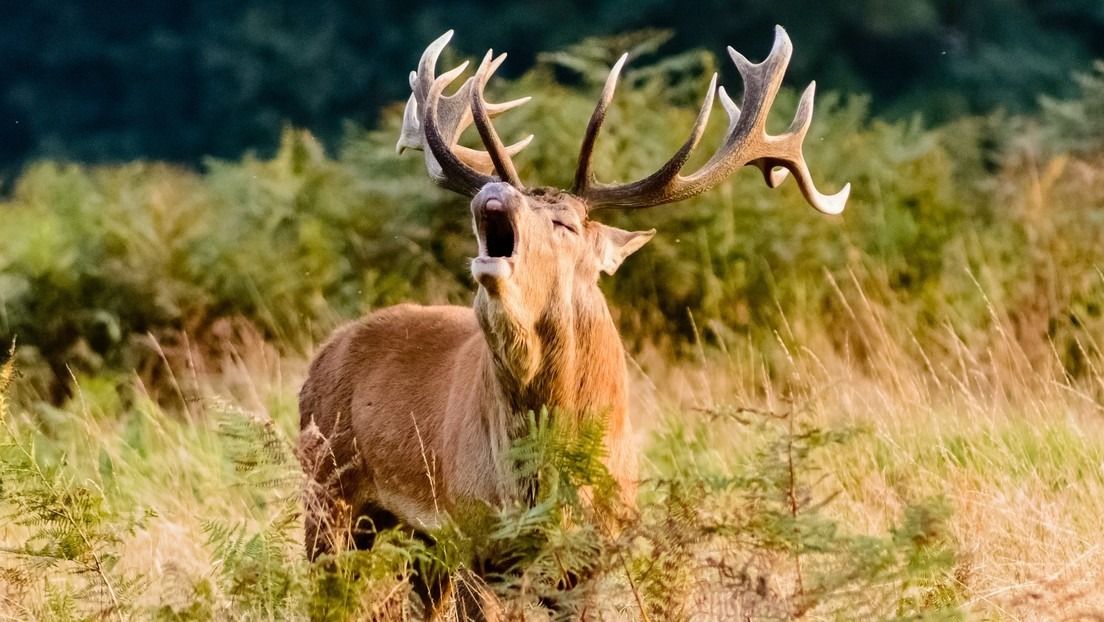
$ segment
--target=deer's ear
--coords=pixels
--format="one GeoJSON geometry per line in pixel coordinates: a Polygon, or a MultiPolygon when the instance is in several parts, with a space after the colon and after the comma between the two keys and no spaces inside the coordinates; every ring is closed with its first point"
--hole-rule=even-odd
{"type": "Polygon", "coordinates": [[[631,232],[599,223],[592,223],[596,228],[597,262],[600,270],[610,275],[614,274],[625,258],[640,248],[656,234],[655,228],[645,231],[631,232]]]}

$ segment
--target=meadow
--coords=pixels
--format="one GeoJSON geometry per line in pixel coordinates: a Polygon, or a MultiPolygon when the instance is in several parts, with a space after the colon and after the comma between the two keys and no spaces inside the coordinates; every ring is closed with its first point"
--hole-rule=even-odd
{"type": "MultiPolygon", "coordinates": [[[[372,552],[350,552],[312,567],[303,554],[296,394],[313,349],[339,323],[400,300],[468,305],[474,288],[465,270],[475,248],[465,201],[431,186],[418,155],[394,155],[402,104],[388,108],[375,131],[350,127],[337,153],[329,154],[306,132],[288,127],[275,156],[209,161],[198,171],[151,161],[91,167],[50,160],[27,165],[0,202],[0,336],[11,349],[0,375],[0,618],[23,620],[390,620],[419,614],[408,594],[412,569],[426,564],[460,576],[487,556],[509,556],[515,567],[487,583],[511,616],[547,619],[547,602],[593,618],[641,620],[1088,620],[1104,618],[1104,264],[1104,64],[1079,74],[1080,98],[1045,102],[1034,117],[994,113],[931,127],[920,118],[891,122],[871,117],[864,97],[821,93],[805,152],[820,187],[830,193],[849,180],[854,192],[844,215],[829,219],[807,208],[792,181],[768,191],[757,174],[743,170],[714,192],[682,204],[600,218],[617,225],[660,232],[603,285],[627,346],[643,479],[637,512],[612,529],[581,499],[580,488],[604,489],[597,430],[568,436],[534,412],[531,437],[516,448],[518,462],[546,483],[536,507],[475,508],[436,535],[436,547],[391,531],[372,552]]],[[[595,159],[601,177],[627,179],[653,170],[684,140],[714,57],[690,53],[628,71],[595,159]]],[[[530,93],[535,99],[498,124],[506,139],[532,132],[538,138],[517,161],[523,179],[568,186],[576,152],[611,51],[596,43],[570,57],[550,57],[517,80],[492,85],[499,100],[530,93]],[[556,63],[567,63],[581,78],[570,86],[557,81],[556,63]]],[[[787,89],[771,117],[781,126],[791,117],[797,94],[787,89]]]]}

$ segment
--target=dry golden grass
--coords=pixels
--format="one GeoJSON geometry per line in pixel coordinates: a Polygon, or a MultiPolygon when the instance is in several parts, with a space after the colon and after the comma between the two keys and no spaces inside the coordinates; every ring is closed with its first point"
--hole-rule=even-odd
{"type": "MultiPolygon", "coordinates": [[[[673,361],[661,348],[644,348],[630,362],[638,439],[645,450],[670,422],[709,422],[709,441],[721,465],[747,460],[757,429],[717,412],[797,412],[804,422],[826,429],[859,428],[862,433],[817,458],[826,476],[817,483],[817,495],[838,494],[824,510],[853,531],[884,534],[910,502],[940,496],[951,506],[950,528],[958,554],[953,579],[969,618],[987,620],[1087,620],[1104,618],[1104,413],[1099,372],[1074,382],[1062,376],[1055,361],[1031,362],[1008,333],[1006,314],[996,307],[988,355],[980,358],[963,341],[949,338],[936,355],[895,333],[890,311],[852,290],[852,325],[835,328],[863,341],[862,357],[839,350],[828,331],[808,332],[800,348],[782,326],[772,349],[736,340],[699,348],[697,355],[673,361]]],[[[230,611],[236,595],[219,591],[220,563],[209,542],[211,520],[259,532],[281,519],[294,488],[276,487],[260,492],[234,467],[218,421],[227,413],[257,418],[292,443],[298,429],[295,395],[305,372],[305,359],[280,356],[255,335],[231,330],[216,354],[190,349],[165,353],[177,396],[163,407],[146,398],[137,379],[115,380],[135,387],[131,403],[119,403],[117,383],[78,377],[78,396],[64,408],[14,409],[9,418],[20,428],[40,419],[38,441],[45,460],[62,455],[77,479],[103,491],[112,504],[132,512],[153,508],[157,514],[121,540],[117,574],[142,579],[135,603],[141,611],[182,610],[203,597],[215,618],[230,611]]],[[[49,618],[25,607],[48,600],[47,583],[74,581],[74,575],[56,571],[46,582],[21,585],[8,579],[0,594],[0,619],[49,618]]],[[[30,534],[27,526],[0,524],[0,541],[11,550],[30,534]]],[[[282,543],[289,560],[299,558],[299,541],[282,543]]],[[[5,568],[34,561],[8,553],[5,568]]],[[[654,463],[644,463],[644,477],[657,475],[654,463]]],[[[815,608],[805,617],[819,620],[815,608]]]]}
{"type": "MultiPolygon", "coordinates": [[[[792,348],[780,334],[776,357],[784,362],[768,373],[762,350],[748,343],[722,344],[722,348],[699,352],[698,360],[672,366],[657,352],[639,353],[634,378],[643,437],[673,417],[708,417],[700,412],[735,411],[799,412],[812,425],[828,429],[852,426],[865,430],[857,439],[823,454],[821,465],[828,476],[818,484],[822,494],[838,493],[825,512],[864,534],[886,533],[907,503],[936,496],[946,498],[954,512],[949,523],[959,553],[953,577],[963,597],[963,607],[972,619],[1021,621],[1104,620],[1104,384],[1099,365],[1078,381],[1066,377],[1053,349],[1050,358],[1031,356],[1014,337],[1008,312],[990,303],[993,325],[982,357],[953,334],[937,353],[928,352],[914,339],[896,334],[892,311],[852,290],[851,325],[834,328],[863,342],[861,361],[831,345],[826,330],[792,348]]],[[[710,439],[718,453],[733,461],[744,459],[743,448],[754,445],[753,427],[712,420],[710,439]]]]}

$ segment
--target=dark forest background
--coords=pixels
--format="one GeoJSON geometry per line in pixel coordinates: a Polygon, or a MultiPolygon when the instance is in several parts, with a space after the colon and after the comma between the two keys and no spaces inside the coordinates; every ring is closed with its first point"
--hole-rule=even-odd
{"type": "Polygon", "coordinates": [[[1077,91],[1072,74],[1090,69],[1092,59],[1104,57],[1104,3],[1099,0],[917,0],[903,3],[847,0],[787,0],[753,3],[706,0],[690,3],[649,0],[549,1],[526,3],[491,0],[395,2],[339,0],[149,1],[22,0],[6,3],[0,22],[0,168],[8,178],[29,159],[57,158],[94,163],[154,159],[192,164],[207,156],[233,158],[248,150],[273,154],[283,124],[308,129],[332,147],[350,122],[372,128],[383,105],[406,99],[406,75],[427,43],[450,27],[458,31],[452,47],[460,54],[475,55],[492,46],[513,55],[501,73],[508,77],[530,68],[540,52],[560,49],[585,37],[649,28],[669,29],[675,35],[662,51],[663,55],[699,48],[719,55],[730,44],[754,59],[766,56],[775,22],[787,28],[797,51],[786,80],[793,85],[816,79],[822,91],[869,93],[873,114],[892,119],[920,113],[929,124],[1002,108],[1013,113],[1033,111],[1041,96],[1062,97],[1077,91]]]}

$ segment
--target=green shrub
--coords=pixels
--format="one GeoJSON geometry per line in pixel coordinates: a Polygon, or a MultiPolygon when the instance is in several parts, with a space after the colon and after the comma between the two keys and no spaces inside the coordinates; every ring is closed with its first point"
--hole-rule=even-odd
{"type": "Polygon", "coordinates": [[[1078,72],[1074,74],[1074,79],[1081,91],[1081,97],[1065,100],[1060,100],[1048,97],[1041,97],[1042,114],[1049,139],[1053,148],[1059,151],[1071,151],[1077,153],[1088,153],[1099,152],[1104,146],[1104,60],[1096,60],[1089,73],[1078,72]]]}
{"type": "MultiPolygon", "coordinates": [[[[137,369],[154,386],[164,357],[184,358],[180,351],[220,352],[226,321],[288,350],[305,349],[341,321],[403,300],[467,304],[472,287],[466,261],[475,251],[465,199],[432,187],[418,154],[394,155],[401,107],[387,109],[376,132],[351,129],[336,157],[328,156],[309,134],[287,128],[271,161],[249,155],[238,162],[209,160],[201,173],[150,163],[102,167],[38,163],[23,172],[3,210],[5,243],[0,250],[0,340],[20,339],[25,370],[46,364],[55,380],[50,396],[57,402],[72,373],[137,369]]],[[[769,191],[754,171],[740,171],[710,194],[676,205],[629,213],[597,213],[595,217],[624,227],[657,227],[661,233],[604,285],[629,343],[670,342],[678,352],[698,338],[735,348],[744,341],[774,361],[777,340],[824,340],[850,351],[862,337],[829,329],[860,305],[891,308],[897,341],[941,342],[949,324],[982,357],[998,334],[989,303],[1007,301],[1012,314],[1045,285],[1024,292],[1024,281],[1052,279],[1038,270],[1048,264],[1085,277],[1072,288],[1058,287],[1035,316],[1009,320],[1031,328],[1016,338],[1035,339],[1096,316],[1093,241],[1098,238],[1099,177],[1091,174],[1095,153],[1069,143],[1053,143],[1081,151],[1068,165],[1080,174],[1049,176],[1035,121],[1001,116],[961,120],[933,130],[916,119],[890,123],[869,118],[866,98],[821,94],[805,150],[816,180],[827,192],[852,182],[850,206],[841,217],[827,218],[808,208],[792,181],[769,191]],[[1024,185],[1033,175],[1050,185],[1024,185]],[[1069,233],[1074,247],[1056,243],[1069,233]],[[1047,213],[1039,201],[1062,207],[1047,213]]],[[[503,137],[538,136],[518,161],[521,177],[531,184],[570,185],[579,141],[594,105],[597,83],[616,46],[646,51],[663,37],[650,33],[614,42],[596,39],[550,56],[514,82],[495,81],[491,98],[532,94],[533,101],[498,122],[503,137]],[[558,81],[566,68],[582,75],[582,87],[568,87],[558,81]]],[[[629,65],[595,155],[595,171],[602,180],[625,180],[651,173],[677,149],[691,126],[704,78],[719,63],[707,54],[691,53],[651,66],[629,65]]],[[[1070,136],[1094,135],[1072,121],[1094,124],[1095,78],[1087,75],[1082,100],[1048,104],[1043,127],[1070,136]]],[[[784,128],[796,104],[795,92],[783,89],[770,123],[776,132],[784,128]]],[[[1071,342],[1059,354],[1071,374],[1086,369],[1086,355],[1071,342]]],[[[692,167],[706,159],[725,124],[718,111],[692,167]]],[[[1096,321],[1079,342],[1102,341],[1096,321]]]]}

